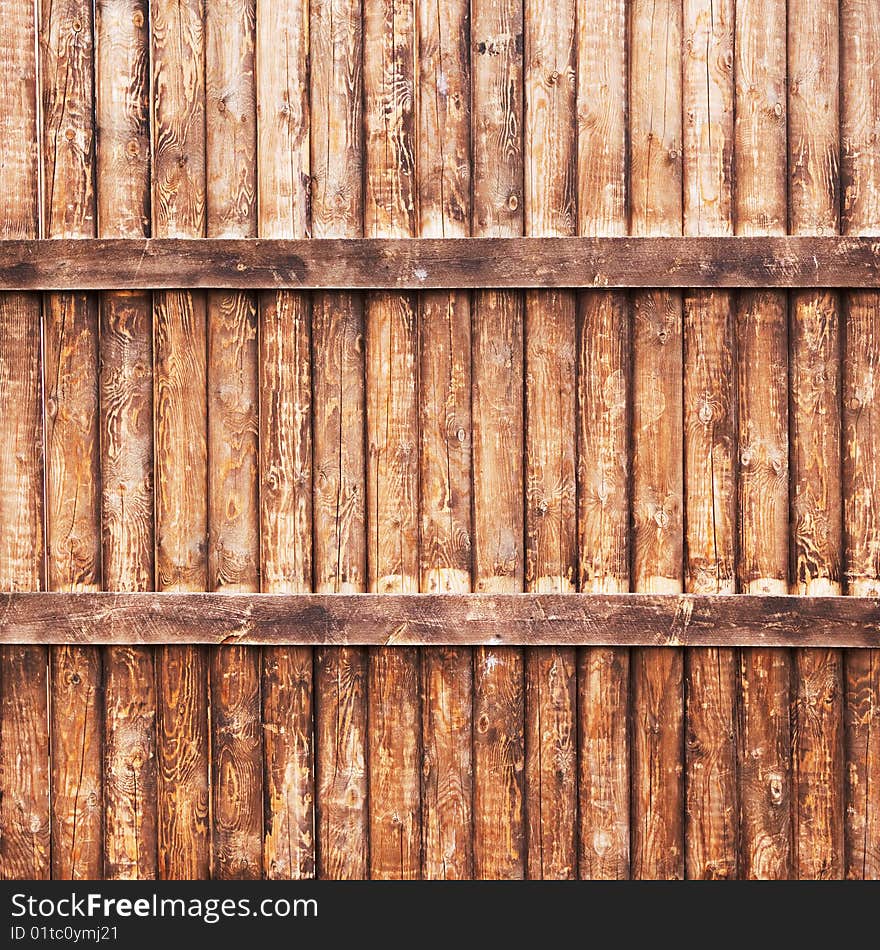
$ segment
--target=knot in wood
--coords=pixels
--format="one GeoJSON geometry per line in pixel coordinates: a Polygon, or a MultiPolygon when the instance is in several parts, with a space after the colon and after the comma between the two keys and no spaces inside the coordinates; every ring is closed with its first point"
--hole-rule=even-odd
{"type": "Polygon", "coordinates": [[[140,29],[144,24],[144,19],[142,11],[138,10],[133,14],[132,21],[134,27],[140,29]]]}
{"type": "Polygon", "coordinates": [[[714,418],[714,413],[713,408],[708,400],[704,399],[699,409],[698,415],[700,422],[707,426],[714,418]]]}
{"type": "Polygon", "coordinates": [[[669,514],[663,509],[658,509],[655,515],[655,521],[660,528],[666,528],[669,524],[669,514]]]}
{"type": "Polygon", "coordinates": [[[519,205],[519,196],[515,193],[511,193],[508,197],[507,201],[507,205],[510,211],[514,212],[518,209],[519,205]]]}

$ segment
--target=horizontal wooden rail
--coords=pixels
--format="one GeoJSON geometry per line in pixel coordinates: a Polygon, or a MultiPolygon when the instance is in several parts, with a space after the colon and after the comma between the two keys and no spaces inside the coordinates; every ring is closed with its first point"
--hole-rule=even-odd
{"type": "Polygon", "coordinates": [[[325,595],[98,593],[0,593],[0,644],[178,644],[499,645],[792,646],[880,647],[880,598],[834,597],[598,594],[432,595],[325,595]]]}
{"type": "Polygon", "coordinates": [[[371,289],[604,287],[880,287],[880,238],[799,237],[597,238],[278,240],[201,239],[0,241],[0,290],[45,290],[219,288],[371,289]]]}

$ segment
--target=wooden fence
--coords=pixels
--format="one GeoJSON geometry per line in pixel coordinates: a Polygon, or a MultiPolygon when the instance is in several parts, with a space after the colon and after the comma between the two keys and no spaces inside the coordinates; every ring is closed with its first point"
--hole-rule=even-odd
{"type": "Polygon", "coordinates": [[[0,0],[0,574],[0,875],[6,878],[294,877],[407,878],[880,878],[880,516],[880,6],[868,0],[192,0],[0,0]]]}

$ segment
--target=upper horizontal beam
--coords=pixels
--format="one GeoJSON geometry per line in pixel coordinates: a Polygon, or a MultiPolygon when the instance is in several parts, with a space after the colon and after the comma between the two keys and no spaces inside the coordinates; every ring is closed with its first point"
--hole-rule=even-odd
{"type": "Polygon", "coordinates": [[[99,593],[0,593],[0,644],[87,644],[396,645],[545,645],[835,647],[880,647],[880,600],[871,598],[737,595],[541,594],[487,595],[326,595],[99,593]]]}
{"type": "Polygon", "coordinates": [[[82,290],[207,288],[274,289],[385,289],[595,287],[833,287],[880,288],[880,238],[798,237],[650,238],[380,239],[313,240],[201,239],[0,241],[0,290],[82,290]]]}

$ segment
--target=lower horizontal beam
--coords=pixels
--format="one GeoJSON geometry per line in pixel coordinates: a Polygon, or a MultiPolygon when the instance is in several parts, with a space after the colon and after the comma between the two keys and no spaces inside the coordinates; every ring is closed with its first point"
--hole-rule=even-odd
{"type": "Polygon", "coordinates": [[[438,595],[326,595],[99,593],[0,593],[0,644],[185,644],[426,646],[430,645],[737,646],[782,647],[880,647],[880,600],[872,598],[827,597],[600,594],[438,595]]]}
{"type": "Polygon", "coordinates": [[[271,289],[392,289],[680,287],[880,287],[880,238],[836,237],[735,237],[709,238],[623,237],[613,238],[364,239],[317,240],[206,239],[18,240],[0,241],[0,290],[81,290],[207,288],[271,289]]]}

